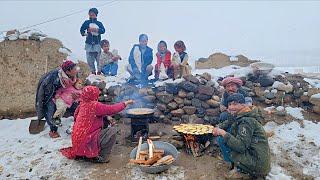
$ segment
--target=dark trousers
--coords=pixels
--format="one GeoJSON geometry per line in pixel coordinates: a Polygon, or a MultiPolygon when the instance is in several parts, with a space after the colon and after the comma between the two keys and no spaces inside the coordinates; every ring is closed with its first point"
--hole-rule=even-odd
{"type": "Polygon", "coordinates": [[[51,132],[52,131],[55,131],[56,132],[58,128],[58,127],[54,125],[53,120],[53,116],[56,110],[56,106],[54,102],[51,99],[45,106],[45,118],[47,123],[50,127],[51,132]]]}
{"type": "Polygon", "coordinates": [[[117,131],[115,127],[107,127],[109,128],[102,129],[100,132],[99,138],[100,149],[99,156],[100,156],[105,159],[109,158],[109,157],[111,153],[112,148],[114,145],[116,141],[116,133],[117,131]]]}

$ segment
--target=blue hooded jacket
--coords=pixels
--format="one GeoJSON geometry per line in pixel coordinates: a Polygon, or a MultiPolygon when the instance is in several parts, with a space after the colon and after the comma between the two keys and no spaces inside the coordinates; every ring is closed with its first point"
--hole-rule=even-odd
{"type": "Polygon", "coordinates": [[[89,31],[85,42],[87,44],[94,45],[98,44],[99,46],[101,39],[101,34],[103,34],[105,33],[105,29],[102,23],[95,18],[96,19],[90,19],[85,21],[82,25],[80,29],[80,32],[83,37],[85,35],[85,31],[89,28],[89,24],[91,23],[95,23],[99,28],[99,32],[98,30],[99,35],[97,36],[92,35],[89,31]]]}
{"type": "MultiPolygon", "coordinates": [[[[142,60],[141,64],[142,64],[141,68],[141,72],[142,74],[146,74],[146,70],[147,66],[151,64],[153,60],[153,52],[152,48],[151,48],[147,46],[144,54],[142,58],[142,60]]],[[[131,65],[133,72],[138,71],[137,66],[134,59],[134,55],[133,55],[135,47],[139,47],[141,53],[140,45],[139,44],[135,44],[131,50],[129,58],[129,64],[131,65]]]]}

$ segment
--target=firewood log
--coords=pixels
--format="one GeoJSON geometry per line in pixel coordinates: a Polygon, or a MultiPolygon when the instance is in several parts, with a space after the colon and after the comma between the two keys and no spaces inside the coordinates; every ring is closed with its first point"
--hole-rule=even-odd
{"type": "Polygon", "coordinates": [[[148,139],[147,140],[147,141],[149,149],[149,159],[153,157],[153,152],[154,146],[152,140],[148,139]]]}
{"type": "Polygon", "coordinates": [[[162,156],[153,156],[153,157],[147,160],[144,164],[147,165],[151,165],[155,163],[162,158],[160,157],[162,156]]]}
{"type": "Polygon", "coordinates": [[[141,138],[140,136],[138,145],[135,159],[137,160],[141,158],[139,157],[140,155],[141,148],[142,140],[142,136],[141,138]]]}

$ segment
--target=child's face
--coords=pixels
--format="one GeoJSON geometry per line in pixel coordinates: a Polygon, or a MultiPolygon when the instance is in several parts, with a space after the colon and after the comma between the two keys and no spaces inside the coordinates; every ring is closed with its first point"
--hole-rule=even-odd
{"type": "Polygon", "coordinates": [[[104,44],[102,48],[104,52],[108,52],[109,50],[110,45],[106,44],[105,45],[104,44]]]}
{"type": "Polygon", "coordinates": [[[236,114],[246,106],[243,104],[242,104],[235,102],[230,102],[228,105],[228,110],[231,114],[235,115],[233,114],[236,114]]]}
{"type": "Polygon", "coordinates": [[[93,19],[97,18],[96,14],[92,12],[90,12],[89,14],[88,12],[89,18],[93,19]]]}
{"type": "Polygon", "coordinates": [[[79,90],[83,88],[83,85],[81,81],[77,81],[74,86],[75,88],[79,90]]]}
{"type": "Polygon", "coordinates": [[[183,48],[179,47],[174,47],[176,52],[180,53],[183,52],[183,48]]]}
{"type": "Polygon", "coordinates": [[[162,52],[166,51],[166,47],[162,42],[159,46],[160,51],[162,52]]]}

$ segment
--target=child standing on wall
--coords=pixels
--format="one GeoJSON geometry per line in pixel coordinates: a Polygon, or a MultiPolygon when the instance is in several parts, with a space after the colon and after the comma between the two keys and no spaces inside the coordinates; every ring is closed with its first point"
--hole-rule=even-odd
{"type": "Polygon", "coordinates": [[[104,40],[101,41],[101,47],[103,51],[100,56],[99,65],[99,71],[100,71],[106,76],[110,75],[113,76],[117,75],[118,65],[118,60],[121,60],[121,58],[118,54],[118,52],[117,50],[113,50],[112,52],[109,51],[110,47],[110,45],[109,41],[104,39],[104,40]]]}
{"type": "Polygon", "coordinates": [[[71,86],[64,88],[60,88],[56,93],[55,97],[56,109],[57,109],[53,117],[54,124],[57,126],[61,126],[61,119],[65,113],[67,108],[70,108],[73,103],[79,101],[80,96],[82,92],[83,84],[81,79],[77,79],[77,80],[73,86],[71,86]]]}
{"type": "Polygon", "coordinates": [[[185,51],[186,51],[186,47],[183,41],[179,40],[180,41],[175,42],[174,47],[176,52],[173,54],[172,61],[174,69],[174,78],[180,78],[184,76],[185,75],[191,74],[191,68],[188,63],[189,58],[188,55],[185,51]]]}

